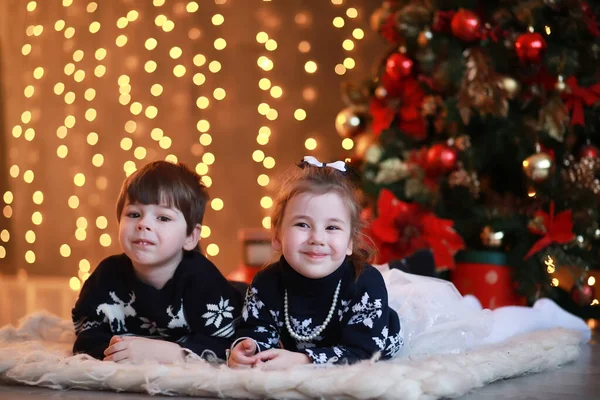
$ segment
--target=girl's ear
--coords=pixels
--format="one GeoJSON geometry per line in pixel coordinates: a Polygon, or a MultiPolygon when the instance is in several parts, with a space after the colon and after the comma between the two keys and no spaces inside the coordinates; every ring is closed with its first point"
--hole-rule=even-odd
{"type": "Polygon", "coordinates": [[[278,251],[278,252],[282,251],[282,245],[280,240],[276,237],[275,236],[272,240],[272,246],[273,250],[278,251]]]}
{"type": "Polygon", "coordinates": [[[189,251],[193,250],[198,244],[199,239],[202,226],[198,223],[194,228],[192,232],[187,236],[183,246],[183,249],[189,251]]]}
{"type": "Polygon", "coordinates": [[[351,240],[349,240],[348,246],[346,252],[347,255],[350,256],[353,254],[353,241],[351,240]]]}

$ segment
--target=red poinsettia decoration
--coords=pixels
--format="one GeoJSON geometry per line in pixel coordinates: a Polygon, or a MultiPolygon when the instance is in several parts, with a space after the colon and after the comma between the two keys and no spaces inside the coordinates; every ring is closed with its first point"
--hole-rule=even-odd
{"type": "Polygon", "coordinates": [[[550,203],[550,212],[538,211],[529,227],[531,233],[544,236],[536,242],[525,256],[525,260],[553,243],[564,244],[573,240],[576,237],[572,231],[573,225],[571,210],[566,210],[554,215],[554,203],[550,203]]]}
{"type": "Polygon", "coordinates": [[[399,80],[395,80],[384,73],[382,79],[382,84],[388,94],[383,98],[373,98],[370,105],[370,111],[372,118],[372,131],[374,135],[378,135],[385,129],[389,128],[395,116],[398,115],[398,127],[402,132],[411,137],[418,140],[424,139],[426,135],[426,127],[425,122],[421,114],[421,108],[425,95],[418,81],[412,77],[399,80]]]}
{"type": "Polygon", "coordinates": [[[433,213],[422,208],[418,203],[406,203],[397,199],[390,190],[384,189],[380,193],[377,204],[378,216],[370,225],[370,233],[380,251],[378,262],[383,263],[395,259],[403,258],[421,249],[428,248],[432,250],[437,268],[441,269],[454,268],[453,256],[460,250],[465,248],[463,240],[452,227],[453,221],[439,218],[433,213]]]}

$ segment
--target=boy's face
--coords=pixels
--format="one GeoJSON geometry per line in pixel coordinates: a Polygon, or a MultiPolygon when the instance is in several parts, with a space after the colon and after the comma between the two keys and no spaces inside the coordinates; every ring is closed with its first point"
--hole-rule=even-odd
{"type": "Polygon", "coordinates": [[[197,244],[200,225],[195,228],[189,236],[186,232],[187,228],[185,218],[179,209],[153,204],[148,205],[133,203],[128,200],[123,208],[120,218],[119,227],[119,241],[122,249],[131,260],[136,269],[161,268],[170,268],[174,271],[183,257],[183,250],[192,250],[197,244]]]}

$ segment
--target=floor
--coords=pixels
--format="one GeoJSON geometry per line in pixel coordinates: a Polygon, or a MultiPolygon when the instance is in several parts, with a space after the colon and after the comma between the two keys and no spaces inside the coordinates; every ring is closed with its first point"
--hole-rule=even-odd
{"type": "MultiPolygon", "coordinates": [[[[600,338],[596,335],[591,344],[583,348],[581,356],[574,362],[552,371],[496,382],[479,389],[459,398],[459,400],[491,399],[496,400],[504,399],[527,400],[560,400],[564,399],[577,400],[591,400],[600,398],[600,338]]],[[[0,400],[28,400],[61,399],[106,400],[112,398],[117,398],[121,400],[148,399],[146,400],[165,399],[173,400],[186,398],[152,396],[137,394],[118,394],[111,392],[65,391],[19,386],[6,386],[0,385],[0,400]]]]}

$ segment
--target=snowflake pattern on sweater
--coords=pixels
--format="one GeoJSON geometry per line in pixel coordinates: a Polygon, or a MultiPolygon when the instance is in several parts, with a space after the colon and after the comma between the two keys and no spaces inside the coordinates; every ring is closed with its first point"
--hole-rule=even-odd
{"type": "Polygon", "coordinates": [[[245,303],[242,312],[242,321],[236,334],[238,338],[249,337],[256,341],[259,352],[281,346],[287,350],[305,353],[314,364],[337,363],[351,363],[370,358],[379,353],[381,359],[389,359],[399,352],[403,343],[398,315],[388,305],[386,288],[381,274],[371,266],[366,266],[357,279],[352,264],[347,260],[337,270],[327,277],[319,279],[309,279],[295,272],[282,257],[280,261],[269,266],[258,273],[247,291],[245,303]],[[328,313],[336,286],[342,280],[338,303],[334,314],[338,317],[331,319],[324,331],[308,342],[292,338],[285,325],[285,315],[283,301],[285,290],[288,289],[290,325],[295,334],[309,336],[323,324],[328,313]]]}
{"type": "Polygon", "coordinates": [[[171,341],[203,357],[212,359],[224,359],[226,349],[231,345],[240,316],[242,301],[242,295],[230,285],[214,265],[198,252],[193,251],[185,253],[172,278],[159,290],[140,281],[135,274],[130,259],[124,254],[109,257],[102,261],[85,283],[72,313],[76,336],[73,353],[86,353],[101,360],[113,335],[129,335],[171,341]]]}

